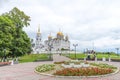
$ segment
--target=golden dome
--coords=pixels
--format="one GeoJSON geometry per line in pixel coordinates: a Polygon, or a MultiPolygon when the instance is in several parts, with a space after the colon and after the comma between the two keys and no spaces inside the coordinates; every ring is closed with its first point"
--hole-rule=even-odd
{"type": "Polygon", "coordinates": [[[48,38],[52,38],[51,33],[50,33],[48,37],[48,38]]]}
{"type": "Polygon", "coordinates": [[[62,32],[58,32],[57,35],[63,36],[63,33],[62,32]]]}
{"type": "Polygon", "coordinates": [[[52,38],[51,34],[50,36],[49,34],[48,38],[52,38]]]}

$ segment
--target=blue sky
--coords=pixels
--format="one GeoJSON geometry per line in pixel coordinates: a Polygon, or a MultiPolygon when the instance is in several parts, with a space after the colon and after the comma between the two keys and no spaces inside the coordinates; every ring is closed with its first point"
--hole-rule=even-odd
{"type": "Polygon", "coordinates": [[[80,45],[76,48],[80,51],[82,51],[87,48],[92,50],[94,45],[94,49],[98,51],[116,51],[115,49],[116,47],[120,48],[120,4],[119,6],[120,0],[28,0],[30,1],[22,0],[0,0],[0,14],[7,12],[13,8],[14,7],[16,7],[23,11],[28,15],[32,18],[31,19],[30,26],[24,29],[31,38],[35,38],[37,29],[39,24],[40,24],[43,41],[48,38],[46,37],[51,33],[54,38],[59,30],[59,28],[61,29],[64,34],[69,36],[71,43],[71,48],[73,48],[72,44],[78,44],[80,45]]]}

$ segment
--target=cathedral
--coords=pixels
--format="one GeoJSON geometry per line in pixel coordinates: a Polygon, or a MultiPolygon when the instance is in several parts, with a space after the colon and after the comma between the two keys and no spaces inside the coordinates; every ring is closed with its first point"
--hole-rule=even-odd
{"type": "Polygon", "coordinates": [[[50,33],[50,35],[49,35],[47,40],[43,41],[42,40],[42,36],[40,31],[40,27],[38,27],[38,30],[36,35],[36,39],[33,48],[32,46],[33,52],[34,53],[43,53],[47,51],[50,51],[55,52],[64,50],[65,51],[69,51],[70,49],[70,43],[68,35],[64,36],[64,35],[61,31],[57,32],[55,37],[53,38],[50,33]]]}

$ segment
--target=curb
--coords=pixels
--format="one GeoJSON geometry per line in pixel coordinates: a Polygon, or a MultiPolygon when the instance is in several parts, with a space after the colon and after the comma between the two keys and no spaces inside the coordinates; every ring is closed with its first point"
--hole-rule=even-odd
{"type": "Polygon", "coordinates": [[[34,70],[34,72],[40,75],[48,76],[53,77],[55,77],[55,75],[43,73],[37,72],[39,71],[34,70]]]}

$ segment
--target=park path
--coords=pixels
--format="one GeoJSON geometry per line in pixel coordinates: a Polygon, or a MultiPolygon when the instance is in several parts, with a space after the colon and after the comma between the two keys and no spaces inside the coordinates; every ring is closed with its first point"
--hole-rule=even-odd
{"type": "MultiPolygon", "coordinates": [[[[53,55],[53,61],[36,62],[25,63],[17,64],[10,66],[6,66],[0,67],[0,80],[120,80],[120,72],[114,75],[105,77],[93,78],[82,78],[84,79],[76,78],[78,79],[72,78],[58,78],[47,76],[37,74],[34,72],[34,68],[39,65],[46,64],[50,64],[56,61],[69,60],[69,59],[64,57],[64,56],[57,55],[53,55]]],[[[120,62],[105,62],[103,63],[108,63],[112,65],[116,66],[120,68],[120,62]]]]}
{"type": "Polygon", "coordinates": [[[70,60],[70,59],[64,56],[58,54],[54,54],[53,57],[53,61],[56,62],[65,61],[70,60]]]}

